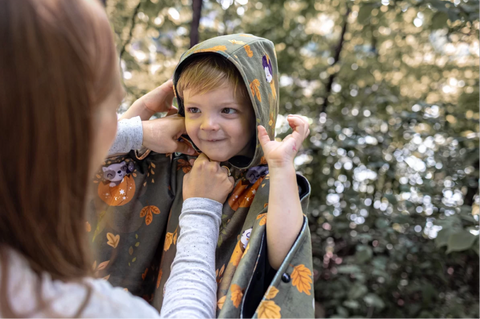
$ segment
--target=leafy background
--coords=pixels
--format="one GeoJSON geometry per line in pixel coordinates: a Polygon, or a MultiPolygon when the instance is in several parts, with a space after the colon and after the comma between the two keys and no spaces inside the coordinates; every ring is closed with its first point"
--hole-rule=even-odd
{"type": "Polygon", "coordinates": [[[316,317],[479,317],[479,190],[479,3],[475,0],[381,0],[376,1],[318,0],[275,1],[231,0],[105,0],[105,6],[115,32],[128,96],[120,109],[125,110],[134,100],[170,78],[180,55],[194,43],[219,35],[242,32],[250,33],[270,39],[276,44],[280,73],[280,114],[277,124],[278,137],[285,136],[288,128],[285,118],[287,114],[298,113],[309,117],[312,133],[295,161],[296,168],[309,179],[312,185],[311,201],[308,213],[312,235],[316,308],[316,317]]]}

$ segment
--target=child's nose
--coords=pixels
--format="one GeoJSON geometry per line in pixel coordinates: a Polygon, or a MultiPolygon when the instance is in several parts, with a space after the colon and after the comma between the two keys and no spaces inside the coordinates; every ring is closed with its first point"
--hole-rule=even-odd
{"type": "Polygon", "coordinates": [[[200,128],[201,130],[210,131],[215,131],[219,130],[219,126],[217,122],[214,118],[205,118],[202,122],[200,128]]]}

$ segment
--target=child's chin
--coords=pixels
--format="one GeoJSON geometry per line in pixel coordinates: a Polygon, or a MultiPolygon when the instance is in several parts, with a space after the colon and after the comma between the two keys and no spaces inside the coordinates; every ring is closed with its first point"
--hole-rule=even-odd
{"type": "Polygon", "coordinates": [[[211,161],[224,162],[229,160],[229,157],[224,156],[226,155],[220,154],[210,153],[204,152],[204,153],[211,161]]]}

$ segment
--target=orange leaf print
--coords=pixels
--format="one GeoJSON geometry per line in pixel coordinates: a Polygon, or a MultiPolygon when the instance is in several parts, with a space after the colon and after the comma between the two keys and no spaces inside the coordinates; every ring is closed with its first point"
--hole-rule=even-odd
{"type": "Polygon", "coordinates": [[[239,207],[250,207],[253,202],[254,198],[259,187],[264,178],[265,177],[261,177],[245,192],[244,192],[239,200],[240,202],[239,207]]]}
{"type": "Polygon", "coordinates": [[[92,264],[92,269],[95,270],[97,266],[97,261],[94,261],[93,266],[92,264]]]}
{"type": "Polygon", "coordinates": [[[259,89],[260,85],[260,83],[258,79],[254,79],[250,84],[250,88],[253,96],[256,96],[259,101],[261,102],[261,94],[259,89]]]}
{"type": "Polygon", "coordinates": [[[270,113],[270,119],[268,124],[270,125],[268,126],[272,126],[274,123],[273,119],[274,115],[273,117],[273,113],[274,112],[270,113]]]}
{"type": "Polygon", "coordinates": [[[140,215],[141,218],[145,217],[145,221],[146,225],[150,225],[153,220],[153,214],[160,214],[160,212],[159,208],[153,205],[149,205],[151,206],[146,206],[141,210],[140,215]]]}
{"type": "Polygon", "coordinates": [[[243,254],[242,245],[241,241],[238,241],[233,253],[232,254],[229,262],[233,264],[235,267],[239,265],[238,264],[243,254]]]}
{"type": "Polygon", "coordinates": [[[249,58],[253,57],[253,53],[249,45],[245,45],[244,47],[247,54],[249,58]]]}
{"type": "Polygon", "coordinates": [[[238,182],[228,200],[228,203],[232,210],[236,211],[239,207],[240,202],[243,197],[242,197],[245,190],[248,186],[248,182],[244,183],[245,182],[241,181],[239,182],[238,182]]]}
{"type": "Polygon", "coordinates": [[[266,300],[262,301],[258,308],[257,312],[258,314],[258,318],[281,318],[281,313],[280,315],[281,308],[277,305],[276,305],[274,301],[269,300],[266,300]]]}
{"type": "Polygon", "coordinates": [[[241,258],[242,259],[246,256],[247,252],[248,251],[250,246],[249,243],[248,243],[243,254],[241,258]]]}
{"type": "Polygon", "coordinates": [[[142,280],[145,280],[148,270],[148,268],[146,268],[144,272],[143,274],[142,272],[142,280]]]}
{"type": "Polygon", "coordinates": [[[146,225],[152,224],[151,223],[153,220],[153,215],[151,211],[149,210],[146,215],[145,220],[146,225]]]}
{"type": "Polygon", "coordinates": [[[242,299],[243,295],[242,289],[238,285],[234,284],[231,287],[231,299],[235,307],[238,308],[242,299]]]}
{"type": "Polygon", "coordinates": [[[91,232],[91,226],[89,222],[87,221],[85,225],[86,232],[91,232]]]}
{"type": "Polygon", "coordinates": [[[233,44],[244,45],[245,43],[246,42],[235,40],[228,40],[229,42],[233,44]]]}
{"type": "Polygon", "coordinates": [[[298,291],[300,292],[304,292],[308,295],[311,295],[310,290],[311,290],[312,278],[312,274],[311,270],[306,267],[302,264],[296,266],[293,271],[291,275],[292,279],[292,285],[296,287],[297,287],[298,291]]]}
{"type": "Polygon", "coordinates": [[[173,241],[173,233],[167,232],[165,239],[164,250],[165,251],[167,251],[170,247],[173,241]]]}
{"type": "Polygon", "coordinates": [[[156,288],[158,289],[160,285],[161,280],[163,272],[162,268],[161,270],[160,268],[159,273],[157,279],[156,288]]]}
{"type": "Polygon", "coordinates": [[[174,231],[176,232],[173,234],[175,234],[173,238],[173,244],[176,244],[177,236],[178,235],[178,231],[174,231]]]}
{"type": "Polygon", "coordinates": [[[226,299],[226,296],[224,296],[218,300],[217,305],[220,310],[221,310],[223,306],[226,299]]]}
{"type": "Polygon", "coordinates": [[[105,280],[108,281],[109,277],[110,279],[110,274],[102,278],[105,280]]]}
{"type": "Polygon", "coordinates": [[[272,90],[272,95],[275,100],[276,97],[276,91],[275,84],[274,82],[276,81],[272,81],[271,83],[270,81],[271,92],[272,90]]]}
{"type": "Polygon", "coordinates": [[[188,161],[181,159],[179,159],[177,163],[177,172],[179,169],[183,169],[182,170],[185,174],[189,172],[192,168],[192,167],[188,161]]]}
{"type": "Polygon", "coordinates": [[[223,275],[225,269],[225,265],[223,265],[220,269],[219,271],[217,268],[216,273],[216,282],[218,283],[220,282],[223,275]]]}
{"type": "Polygon", "coordinates": [[[263,214],[258,215],[256,219],[258,219],[256,220],[260,219],[259,224],[260,225],[264,225],[266,224],[267,216],[266,217],[267,213],[263,213],[263,214]]]}
{"type": "Polygon", "coordinates": [[[272,286],[270,286],[265,296],[266,299],[271,299],[275,298],[279,291],[276,287],[272,286]]]}
{"type": "Polygon", "coordinates": [[[108,265],[109,264],[109,260],[104,262],[103,262],[98,265],[97,270],[101,270],[105,269],[108,265]]]}
{"type": "Polygon", "coordinates": [[[107,242],[108,245],[114,248],[116,248],[118,246],[120,238],[120,235],[115,235],[111,233],[107,233],[106,236],[108,241],[107,242]]]}
{"type": "Polygon", "coordinates": [[[222,45],[218,45],[211,48],[195,50],[194,52],[196,53],[203,52],[216,52],[221,51],[225,52],[227,50],[226,46],[222,45]]]}

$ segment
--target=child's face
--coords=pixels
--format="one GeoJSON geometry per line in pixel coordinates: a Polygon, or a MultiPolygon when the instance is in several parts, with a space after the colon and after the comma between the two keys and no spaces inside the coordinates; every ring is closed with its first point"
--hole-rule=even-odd
{"type": "Polygon", "coordinates": [[[226,161],[236,155],[253,156],[254,147],[250,147],[250,142],[255,133],[255,116],[252,107],[247,103],[243,103],[234,97],[234,90],[232,85],[227,84],[215,90],[197,95],[191,95],[189,90],[184,90],[185,120],[186,129],[189,136],[198,148],[212,160],[219,161],[226,161]]]}

